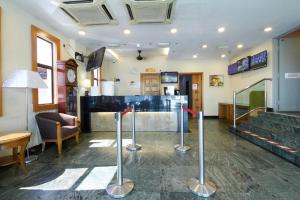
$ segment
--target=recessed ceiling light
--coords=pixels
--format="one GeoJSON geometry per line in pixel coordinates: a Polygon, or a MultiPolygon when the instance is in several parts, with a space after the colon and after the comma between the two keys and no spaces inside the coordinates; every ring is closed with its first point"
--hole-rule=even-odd
{"type": "Polygon", "coordinates": [[[244,47],[243,44],[238,44],[237,47],[239,49],[243,48],[244,47]]]}
{"type": "Polygon", "coordinates": [[[136,46],[139,47],[141,46],[138,42],[136,46]]]}
{"type": "Polygon", "coordinates": [[[50,3],[56,6],[57,6],[61,5],[56,1],[52,0],[51,2],[50,0],[50,3]]]}
{"type": "Polygon", "coordinates": [[[170,46],[170,43],[166,42],[161,42],[157,43],[157,46],[162,47],[166,47],[170,46]]]}
{"type": "Polygon", "coordinates": [[[124,29],[123,32],[124,34],[128,35],[132,32],[128,29],[124,29]]]}
{"type": "Polygon", "coordinates": [[[194,54],[193,57],[195,59],[199,56],[196,54],[194,54]]]}
{"type": "Polygon", "coordinates": [[[219,27],[218,30],[219,33],[223,33],[225,31],[225,27],[219,27]]]}
{"type": "Polygon", "coordinates": [[[217,48],[222,50],[227,49],[229,49],[229,46],[227,45],[219,45],[221,46],[217,46],[217,48]]]}
{"type": "Polygon", "coordinates": [[[226,54],[222,54],[221,57],[222,58],[226,58],[226,54]]]}
{"type": "Polygon", "coordinates": [[[266,27],[264,30],[264,32],[271,32],[272,31],[272,27],[266,27]]]}
{"type": "Polygon", "coordinates": [[[175,28],[173,28],[169,31],[173,34],[177,33],[177,29],[175,28]]]}
{"type": "Polygon", "coordinates": [[[86,32],[82,30],[78,31],[78,34],[82,36],[85,36],[86,34],[86,32]]]}
{"type": "MultiPolygon", "coordinates": [[[[118,43],[112,43],[108,44],[108,47],[111,48],[115,48],[120,47],[120,44],[118,43]]],[[[100,44],[99,46],[101,46],[100,44]]]]}
{"type": "Polygon", "coordinates": [[[209,46],[205,44],[201,46],[203,47],[201,48],[205,49],[209,46]]]}

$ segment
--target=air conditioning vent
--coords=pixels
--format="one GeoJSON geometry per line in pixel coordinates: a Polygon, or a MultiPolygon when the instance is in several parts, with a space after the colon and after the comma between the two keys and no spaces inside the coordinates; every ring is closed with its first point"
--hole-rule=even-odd
{"type": "Polygon", "coordinates": [[[129,18],[132,23],[171,23],[174,12],[175,4],[176,0],[124,0],[126,8],[129,18]]]}
{"type": "Polygon", "coordinates": [[[83,26],[100,25],[113,24],[117,24],[117,21],[113,14],[110,10],[106,2],[106,0],[80,0],[76,1],[74,0],[66,1],[66,0],[62,2],[60,6],[61,10],[74,20],[77,24],[78,23],[83,26]]]}
{"type": "Polygon", "coordinates": [[[92,0],[76,0],[78,1],[74,0],[69,0],[71,1],[64,1],[61,3],[66,4],[76,4],[87,3],[91,3],[94,1],[92,0]]]}

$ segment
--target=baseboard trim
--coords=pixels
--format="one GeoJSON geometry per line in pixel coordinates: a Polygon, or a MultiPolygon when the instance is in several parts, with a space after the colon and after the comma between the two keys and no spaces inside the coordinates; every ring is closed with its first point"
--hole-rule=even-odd
{"type": "Polygon", "coordinates": [[[204,119],[218,119],[218,116],[204,116],[204,119]]]}

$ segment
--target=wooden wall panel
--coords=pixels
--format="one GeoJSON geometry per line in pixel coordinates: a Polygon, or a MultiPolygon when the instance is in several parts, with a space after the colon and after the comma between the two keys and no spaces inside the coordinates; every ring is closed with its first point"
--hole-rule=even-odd
{"type": "Polygon", "coordinates": [[[195,74],[197,73],[193,74],[192,75],[192,84],[197,84],[197,89],[192,89],[193,106],[193,110],[198,111],[196,112],[203,111],[202,106],[202,74],[199,73],[195,74]]]}

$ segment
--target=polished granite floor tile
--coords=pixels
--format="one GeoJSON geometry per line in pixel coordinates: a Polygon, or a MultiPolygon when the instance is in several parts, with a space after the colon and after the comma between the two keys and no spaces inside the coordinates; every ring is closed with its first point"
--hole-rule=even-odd
{"type": "MultiPolygon", "coordinates": [[[[102,168],[115,169],[116,161],[116,148],[115,133],[110,132],[86,133],[81,135],[81,142],[78,146],[73,139],[63,143],[63,157],[57,157],[56,145],[47,145],[46,151],[40,154],[39,160],[28,165],[29,173],[26,177],[17,166],[0,168],[0,199],[20,199],[25,200],[44,199],[48,200],[57,199],[91,200],[95,199],[106,200],[112,199],[107,195],[105,189],[89,189],[94,187],[99,188],[104,188],[109,181],[116,181],[115,171],[101,171],[102,168]],[[95,181],[99,176],[99,184],[95,181]]],[[[224,122],[217,120],[205,120],[205,169],[206,179],[215,182],[217,189],[216,195],[206,199],[227,200],[279,200],[300,200],[300,169],[288,162],[228,132],[228,127],[224,122]]],[[[142,145],[142,150],[137,152],[129,152],[123,149],[124,178],[131,178],[135,184],[133,192],[124,199],[133,200],[197,200],[204,199],[193,194],[188,190],[187,183],[190,178],[198,176],[198,154],[197,121],[191,119],[189,125],[191,133],[187,134],[185,142],[193,149],[184,154],[179,153],[174,150],[174,145],[179,143],[179,134],[170,132],[137,132],[137,142],[142,145]]],[[[131,132],[123,132],[123,146],[130,141],[131,132]]]]}

